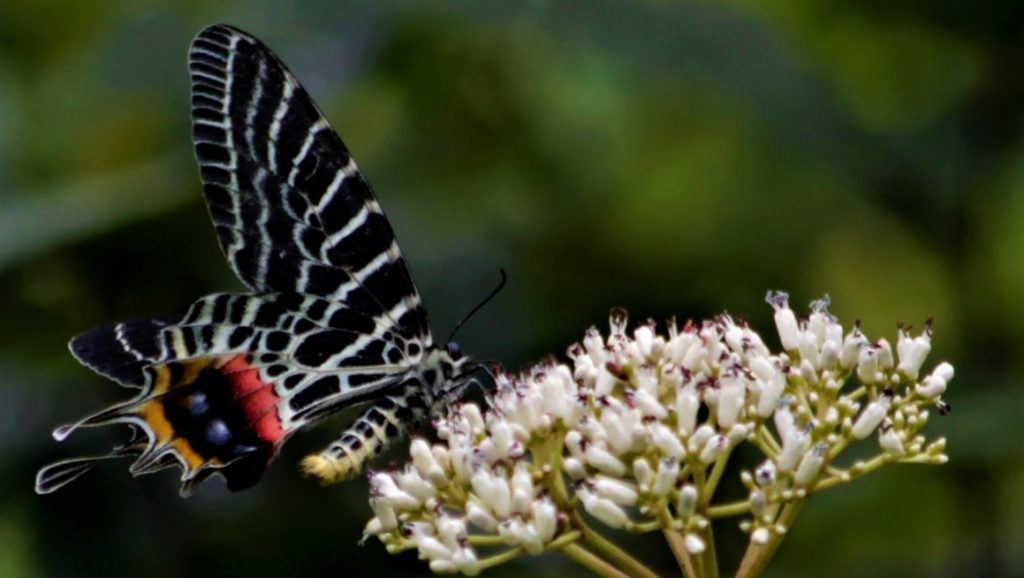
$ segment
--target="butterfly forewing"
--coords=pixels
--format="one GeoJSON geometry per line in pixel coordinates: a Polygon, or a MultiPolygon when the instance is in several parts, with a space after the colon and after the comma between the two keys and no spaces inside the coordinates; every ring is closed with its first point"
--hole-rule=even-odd
{"type": "Polygon", "coordinates": [[[182,466],[183,494],[211,473],[222,473],[233,490],[253,485],[285,439],[300,427],[354,403],[374,402],[327,453],[329,460],[342,455],[357,470],[364,459],[362,446],[379,449],[402,421],[425,411],[427,392],[437,372],[424,366],[444,361],[430,339],[426,313],[387,219],[344,144],[296,79],[268,48],[244,32],[222,25],[205,28],[193,42],[189,59],[192,84],[193,139],[204,191],[219,242],[233,269],[252,294],[214,294],[197,301],[184,316],[124,323],[87,332],[71,340],[72,354],[94,371],[138,391],[135,397],[54,432],[59,440],[78,427],[123,423],[132,426],[132,437],[108,455],[62,461],[39,471],[36,491],[51,492],[82,474],[96,461],[113,457],[133,457],[132,474],[148,473],[175,464],[182,466]]]}
{"type": "Polygon", "coordinates": [[[342,141],[295,78],[272,52],[252,37],[228,26],[213,26],[202,31],[194,41],[191,52],[193,137],[205,193],[221,246],[240,279],[255,291],[295,292],[347,303],[351,308],[376,315],[389,315],[404,336],[427,339],[428,331],[420,300],[392,230],[370,188],[342,141]]]}

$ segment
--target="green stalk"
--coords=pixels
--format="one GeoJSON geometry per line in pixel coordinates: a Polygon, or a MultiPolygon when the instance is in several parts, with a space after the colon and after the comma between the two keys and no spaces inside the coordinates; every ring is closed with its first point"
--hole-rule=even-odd
{"type": "MultiPolygon", "coordinates": [[[[755,578],[760,575],[774,554],[785,535],[774,532],[771,532],[768,542],[763,545],[757,545],[751,542],[746,551],[736,574],[734,578],[755,578]]],[[[777,523],[782,525],[786,530],[790,529],[793,521],[803,504],[803,500],[796,500],[785,505],[780,513],[777,523]]]]}
{"type": "Polygon", "coordinates": [[[658,578],[656,574],[635,558],[587,526],[579,515],[574,511],[574,521],[582,533],[582,540],[599,554],[627,572],[629,576],[647,578],[658,578]]]}
{"type": "Polygon", "coordinates": [[[480,571],[505,563],[518,557],[524,554],[524,550],[520,547],[516,547],[494,555],[482,558],[478,561],[480,571]]]}
{"type": "MultiPolygon", "coordinates": [[[[700,529],[700,535],[704,542],[706,547],[700,558],[702,575],[708,578],[718,578],[718,572],[712,525],[708,523],[704,528],[700,529]]],[[[698,505],[698,511],[702,513],[710,501],[710,493],[714,491],[714,487],[721,475],[721,470],[716,477],[714,470],[710,479],[706,478],[704,469],[699,469],[694,472],[694,482],[698,491],[699,500],[698,505]]],[[[727,459],[728,453],[721,456],[727,459]]],[[[718,469],[717,462],[714,469],[718,469]]]]}
{"type": "MultiPolygon", "coordinates": [[[[570,524],[582,534],[583,541],[599,554],[627,572],[629,576],[648,578],[657,578],[657,575],[640,562],[593,530],[586,524],[569,495],[562,473],[562,459],[561,450],[565,433],[560,431],[546,440],[534,455],[534,461],[542,467],[546,465],[548,469],[543,484],[548,490],[553,500],[562,510],[570,513],[570,524]]],[[[580,555],[578,551],[572,549],[573,555],[580,555]]]]}
{"type": "Polygon", "coordinates": [[[688,578],[704,578],[702,570],[695,566],[694,561],[686,548],[683,536],[673,528],[673,521],[668,511],[667,506],[662,506],[657,513],[657,517],[664,536],[678,564],[684,575],[688,578]]]}
{"type": "Polygon", "coordinates": [[[604,578],[629,578],[629,575],[608,563],[576,543],[572,543],[564,546],[560,549],[564,554],[595,574],[604,578]]]}
{"type": "Polygon", "coordinates": [[[733,502],[709,507],[706,511],[706,516],[711,519],[740,515],[750,511],[750,504],[748,500],[740,500],[733,502]]]}
{"type": "Polygon", "coordinates": [[[703,511],[711,501],[711,500],[729,459],[734,448],[730,447],[717,459],[705,485],[704,490],[700,495],[700,501],[698,505],[698,511],[703,511]]]}

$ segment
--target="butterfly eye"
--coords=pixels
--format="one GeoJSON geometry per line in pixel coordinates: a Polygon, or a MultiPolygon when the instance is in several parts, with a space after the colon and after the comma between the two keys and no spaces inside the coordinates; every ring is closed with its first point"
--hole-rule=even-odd
{"type": "Polygon", "coordinates": [[[458,360],[462,355],[461,347],[455,342],[449,342],[446,349],[450,357],[454,360],[458,360]]]}

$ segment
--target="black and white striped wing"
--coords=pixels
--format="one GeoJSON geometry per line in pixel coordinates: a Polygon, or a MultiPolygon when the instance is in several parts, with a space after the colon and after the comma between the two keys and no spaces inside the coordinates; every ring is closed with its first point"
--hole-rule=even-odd
{"type": "Polygon", "coordinates": [[[221,246],[240,279],[256,292],[298,293],[346,303],[348,307],[390,324],[401,336],[420,340],[425,348],[430,345],[426,314],[388,221],[345,145],[286,66],[258,40],[230,26],[218,25],[205,28],[192,43],[191,58],[193,135],[205,193],[221,246]]]}
{"type": "Polygon", "coordinates": [[[295,431],[344,407],[366,403],[363,413],[309,470],[327,479],[355,472],[399,432],[399,426],[426,411],[425,372],[426,355],[440,368],[422,304],[388,221],[346,148],[306,92],[276,56],[257,40],[235,28],[219,25],[202,30],[190,50],[193,136],[207,202],[221,245],[234,271],[254,293],[202,297],[184,316],[117,324],[87,332],[71,340],[72,354],[93,370],[137,391],[134,397],[55,430],[60,441],[77,428],[128,423],[134,432],[128,442],[105,455],[67,460],[42,468],[37,477],[37,491],[46,494],[66,484],[107,458],[133,458],[132,474],[148,473],[179,464],[183,494],[214,472],[223,474],[232,490],[254,485],[283,442],[295,431]]]}

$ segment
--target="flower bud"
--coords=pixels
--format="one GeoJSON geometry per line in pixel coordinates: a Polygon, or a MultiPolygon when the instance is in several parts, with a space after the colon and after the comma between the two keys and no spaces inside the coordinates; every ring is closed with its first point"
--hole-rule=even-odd
{"type": "Polygon", "coordinates": [[[464,547],[457,550],[452,557],[452,562],[458,572],[468,576],[477,576],[480,572],[480,565],[475,553],[471,548],[464,547]]]}
{"type": "Polygon", "coordinates": [[[744,406],[746,395],[746,389],[744,381],[740,378],[736,377],[726,377],[721,380],[721,386],[717,410],[717,418],[719,426],[726,430],[736,424],[741,417],[744,406]]]}
{"type": "Polygon", "coordinates": [[[651,489],[651,495],[656,498],[664,497],[674,486],[680,470],[679,461],[674,458],[671,457],[660,460],[654,483],[651,489]]]}
{"type": "Polygon", "coordinates": [[[692,384],[685,386],[677,393],[676,402],[677,427],[680,434],[685,436],[693,433],[696,427],[696,423],[701,403],[695,388],[692,384]]]}
{"type": "Polygon", "coordinates": [[[857,364],[857,375],[859,380],[865,384],[872,384],[879,380],[879,352],[874,346],[868,345],[860,349],[857,364]]]}
{"type": "Polygon", "coordinates": [[[636,458],[633,462],[633,475],[636,480],[641,491],[648,491],[654,479],[654,473],[648,461],[643,458],[636,458]]]}
{"type": "Polygon", "coordinates": [[[596,469],[606,474],[616,477],[620,477],[625,473],[626,469],[625,464],[611,453],[595,444],[591,444],[586,449],[585,454],[587,462],[596,469]]]}
{"type": "Polygon", "coordinates": [[[876,400],[869,403],[854,422],[851,434],[855,439],[864,439],[875,430],[887,414],[892,399],[891,395],[887,395],[883,393],[876,400]]]}
{"type": "Polygon", "coordinates": [[[931,349],[931,335],[927,330],[916,338],[912,338],[901,329],[897,344],[897,353],[900,360],[897,369],[911,380],[916,380],[919,374],[920,369],[931,349]]]}
{"type": "Polygon", "coordinates": [[[789,436],[783,439],[783,447],[776,461],[776,464],[779,470],[785,472],[791,472],[797,465],[799,461],[804,454],[809,437],[804,433],[794,429],[789,436]]]}
{"type": "Polygon", "coordinates": [[[691,533],[687,533],[684,539],[684,545],[688,553],[692,555],[698,555],[703,553],[706,547],[705,542],[697,534],[691,533]]]}
{"type": "Polygon", "coordinates": [[[710,464],[719,458],[729,447],[727,437],[720,435],[716,435],[706,442],[700,453],[699,458],[704,464],[710,464]]]}
{"type": "Polygon", "coordinates": [[[612,478],[600,477],[593,482],[594,489],[597,494],[614,502],[619,505],[626,506],[632,506],[637,504],[638,496],[635,486],[631,483],[612,478]]]}
{"type": "Polygon", "coordinates": [[[654,423],[649,425],[649,429],[651,436],[651,441],[664,455],[680,458],[686,453],[686,449],[676,435],[666,426],[660,423],[654,423]]]}
{"type": "Polygon", "coordinates": [[[806,452],[801,459],[794,478],[794,483],[799,486],[805,486],[811,483],[816,477],[824,463],[824,459],[829,447],[821,442],[812,448],[811,451],[806,452]]]}
{"type": "Polygon", "coordinates": [[[532,508],[532,516],[533,524],[536,529],[539,539],[544,543],[550,542],[554,536],[557,530],[557,510],[553,502],[548,497],[534,501],[532,508]]]}
{"type": "Polygon", "coordinates": [[[902,441],[897,431],[889,424],[883,423],[879,430],[879,444],[882,450],[888,454],[895,457],[902,457],[905,453],[905,449],[902,441]]]}
{"type": "Polygon", "coordinates": [[[770,292],[766,300],[775,310],[774,318],[783,348],[788,351],[794,351],[798,349],[800,344],[800,333],[795,314],[789,307],[787,293],[779,292],[774,294],[770,292]]]}
{"type": "Polygon", "coordinates": [[[687,484],[680,488],[676,507],[677,513],[680,518],[685,518],[694,515],[698,499],[698,493],[696,487],[692,484],[687,484]]]}
{"type": "Polygon", "coordinates": [[[583,504],[584,508],[589,514],[609,527],[618,529],[623,528],[629,523],[629,519],[624,510],[612,501],[606,498],[602,498],[588,491],[582,489],[576,493],[583,504]]]}
{"type": "Polygon", "coordinates": [[[475,501],[470,501],[467,506],[466,515],[470,522],[482,530],[488,533],[494,533],[498,528],[498,520],[486,509],[482,507],[475,501]]]}

